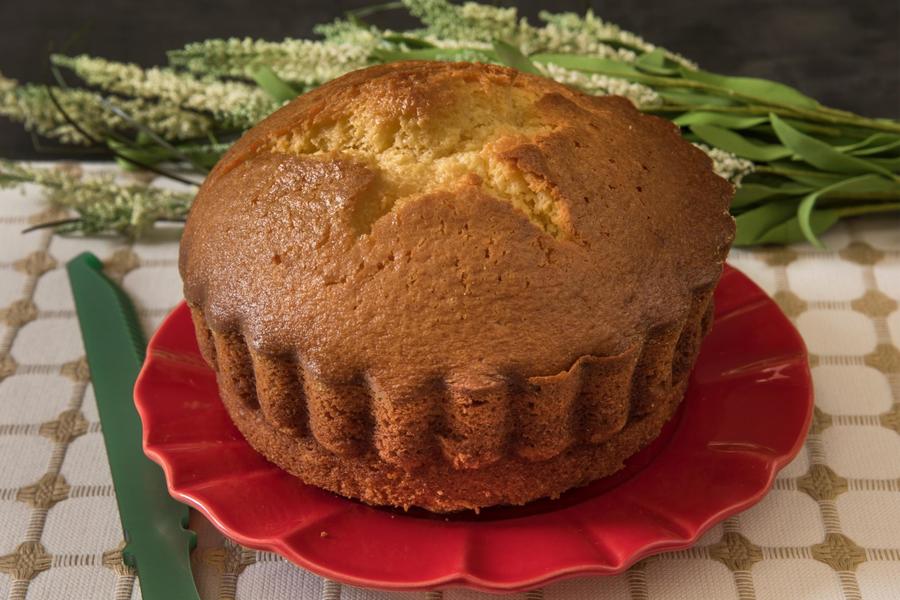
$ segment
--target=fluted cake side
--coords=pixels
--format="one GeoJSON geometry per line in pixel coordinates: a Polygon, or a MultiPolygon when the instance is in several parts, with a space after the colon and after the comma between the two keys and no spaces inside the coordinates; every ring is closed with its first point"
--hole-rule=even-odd
{"type": "Polygon", "coordinates": [[[203,356],[216,371],[224,403],[240,431],[256,449],[308,483],[373,504],[418,506],[438,513],[497,504],[522,504],[541,497],[554,497],[571,488],[613,473],[623,467],[623,461],[652,440],[678,407],[701,342],[711,323],[712,289],[698,289],[683,321],[655,326],[642,343],[614,356],[582,356],[566,371],[553,375],[458,381],[446,379],[433,381],[408,395],[391,395],[363,372],[347,382],[325,382],[297,356],[269,356],[253,351],[239,332],[212,332],[199,307],[191,307],[203,356]]]}

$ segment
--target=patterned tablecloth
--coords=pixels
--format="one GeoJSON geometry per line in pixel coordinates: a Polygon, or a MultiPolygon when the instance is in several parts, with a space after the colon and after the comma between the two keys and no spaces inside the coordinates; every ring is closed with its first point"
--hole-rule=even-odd
{"type": "MultiPolygon", "coordinates": [[[[799,328],[809,347],[816,391],[816,411],[811,433],[801,453],[779,476],[772,490],[759,505],[712,528],[694,548],[645,559],[621,576],[565,581],[518,598],[633,600],[692,599],[893,600],[900,598],[900,249],[900,219],[848,222],[826,237],[829,250],[819,251],[807,246],[732,252],[730,260],[772,295],[799,328]]],[[[19,234],[27,224],[58,217],[35,188],[23,195],[13,191],[0,192],[0,599],[122,600],[141,596],[134,573],[121,561],[122,534],[90,381],[64,265],[73,255],[89,249],[104,260],[108,274],[120,281],[137,306],[147,333],[152,331],[181,297],[176,265],[178,229],[161,229],[148,239],[133,244],[117,239],[88,239],[53,236],[47,231],[19,234]]],[[[195,513],[191,520],[200,540],[191,560],[203,599],[426,599],[463,600],[488,596],[460,590],[401,594],[381,593],[335,584],[294,566],[274,554],[246,549],[226,539],[195,513]]]]}

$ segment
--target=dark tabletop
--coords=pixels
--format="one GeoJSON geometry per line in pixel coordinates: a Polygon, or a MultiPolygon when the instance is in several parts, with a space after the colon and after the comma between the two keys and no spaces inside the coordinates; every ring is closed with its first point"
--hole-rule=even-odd
{"type": "MultiPolygon", "coordinates": [[[[540,9],[584,11],[589,5],[599,15],[662,46],[681,53],[713,71],[774,79],[788,83],[829,105],[872,116],[900,117],[900,0],[630,0],[576,1],[558,0],[554,2],[517,1],[523,13],[533,19],[540,9]]],[[[211,37],[251,36],[277,40],[287,37],[308,37],[314,24],[333,19],[350,8],[377,3],[381,0],[282,1],[262,0],[209,0],[170,2],[135,2],[131,0],[3,0],[0,4],[0,72],[22,81],[49,81],[47,58],[48,52],[84,53],[147,65],[163,63],[166,50],[211,37]]],[[[50,158],[34,150],[30,137],[17,125],[0,118],[0,158],[50,158]]],[[[394,12],[375,19],[380,26],[405,27],[415,22],[394,12]]]]}

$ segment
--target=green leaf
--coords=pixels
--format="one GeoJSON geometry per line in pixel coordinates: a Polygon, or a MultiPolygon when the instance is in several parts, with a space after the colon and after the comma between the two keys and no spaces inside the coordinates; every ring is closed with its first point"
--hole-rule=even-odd
{"type": "Polygon", "coordinates": [[[430,48],[434,48],[435,46],[429,42],[421,38],[399,34],[389,34],[384,36],[383,40],[397,44],[404,44],[409,48],[415,49],[430,48]]]}
{"type": "Polygon", "coordinates": [[[436,56],[440,49],[436,48],[427,48],[407,50],[391,50],[378,48],[372,51],[371,57],[379,62],[386,63],[405,60],[435,60],[436,56]]]}
{"type": "Polygon", "coordinates": [[[848,179],[838,182],[815,191],[804,197],[797,208],[797,219],[800,230],[807,240],[817,247],[823,247],[818,238],[818,232],[812,219],[814,207],[819,198],[825,195],[832,195],[841,192],[867,193],[874,192],[886,192],[900,188],[897,183],[876,175],[861,175],[861,176],[848,179]]]}
{"type": "Polygon", "coordinates": [[[813,188],[798,183],[787,181],[780,185],[774,186],[752,183],[742,183],[737,189],[731,204],[732,209],[740,208],[764,199],[780,196],[791,196],[802,195],[810,192],[813,188]]]}
{"type": "Polygon", "coordinates": [[[900,157],[896,157],[892,158],[867,158],[868,161],[875,164],[885,168],[895,174],[900,170],[900,157]]]}
{"type": "Polygon", "coordinates": [[[860,141],[850,144],[836,147],[836,149],[842,152],[856,153],[858,151],[863,151],[874,147],[879,148],[885,145],[890,146],[900,142],[900,136],[894,134],[884,133],[875,133],[860,141]]]}
{"type": "MultiPolygon", "coordinates": [[[[148,165],[153,166],[163,162],[175,162],[186,160],[205,170],[211,169],[224,153],[224,148],[217,148],[213,146],[201,144],[183,144],[170,148],[150,143],[143,145],[130,145],[109,138],[105,143],[118,154],[148,165]]],[[[126,170],[134,170],[138,168],[132,163],[117,157],[116,161],[126,170]]]]}
{"type": "Polygon", "coordinates": [[[844,154],[821,141],[798,131],[785,122],[774,113],[770,113],[770,119],[773,128],[780,141],[802,159],[812,165],[829,172],[850,174],[877,173],[893,177],[890,170],[873,162],[856,157],[844,154]]]}
{"type": "Polygon", "coordinates": [[[641,55],[636,59],[634,63],[640,70],[653,75],[670,76],[678,74],[678,70],[677,66],[666,58],[665,53],[661,48],[657,48],[652,51],[641,55]]]}
{"type": "Polygon", "coordinates": [[[796,217],[796,209],[800,201],[793,199],[783,202],[767,203],[739,215],[735,219],[737,227],[734,246],[743,246],[757,244],[767,231],[786,221],[792,217],[796,217]]]}
{"type": "Polygon", "coordinates": [[[667,89],[663,90],[657,90],[658,95],[669,103],[678,105],[703,107],[716,106],[732,106],[737,105],[735,101],[725,97],[706,94],[702,92],[694,91],[685,91],[674,89],[667,89]]]}
{"type": "Polygon", "coordinates": [[[542,74],[529,58],[522,53],[519,49],[501,40],[494,40],[493,45],[494,51],[499,60],[504,64],[523,72],[541,76],[542,74]]]}
{"type": "Polygon", "coordinates": [[[795,89],[783,84],[758,78],[724,76],[700,70],[693,70],[682,67],[679,70],[683,78],[717,86],[737,93],[741,95],[755,98],[766,104],[776,103],[785,106],[812,109],[819,107],[819,103],[795,89]]]}
{"type": "Polygon", "coordinates": [[[291,100],[300,94],[299,92],[275,74],[273,70],[265,65],[261,65],[254,68],[251,74],[255,82],[276,101],[282,103],[291,100]]]}
{"type": "Polygon", "coordinates": [[[806,170],[798,167],[797,163],[786,161],[778,161],[767,166],[777,170],[777,174],[788,178],[803,185],[807,185],[815,189],[829,185],[842,180],[846,179],[846,175],[842,175],[834,173],[819,172],[811,170],[806,170]]]}
{"type": "MultiPolygon", "coordinates": [[[[771,228],[758,239],[756,243],[761,244],[786,244],[800,242],[806,239],[806,235],[800,225],[799,219],[795,216],[782,223],[771,228]]],[[[838,210],[816,210],[810,217],[808,227],[815,237],[822,234],[833,226],[840,220],[841,216],[838,210]]]]}
{"type": "Polygon", "coordinates": [[[837,126],[831,126],[820,123],[814,123],[794,118],[790,118],[784,117],[782,120],[796,129],[805,133],[810,133],[814,134],[819,133],[832,138],[839,138],[843,131],[837,126]]]}
{"type": "MultiPolygon", "coordinates": [[[[900,211],[900,203],[875,203],[856,206],[824,209],[814,211],[811,216],[809,228],[817,237],[828,230],[842,218],[852,216],[877,213],[896,212],[900,211]]],[[[774,227],[760,237],[756,243],[765,244],[784,244],[800,242],[807,238],[800,227],[799,220],[796,216],[774,227]]]]}
{"type": "Polygon", "coordinates": [[[850,153],[856,156],[863,156],[886,153],[887,152],[900,149],[900,139],[890,142],[889,142],[879,146],[873,146],[851,151],[850,153]]]}
{"type": "Polygon", "coordinates": [[[732,153],[738,156],[759,162],[768,162],[789,157],[794,153],[789,149],[780,145],[770,145],[751,142],[736,132],[712,125],[703,125],[699,124],[690,126],[690,131],[699,137],[704,142],[732,153]]]}
{"type": "Polygon", "coordinates": [[[484,55],[486,60],[494,60],[494,52],[490,50],[463,48],[443,48],[433,47],[431,48],[425,48],[406,50],[397,50],[377,49],[372,52],[371,57],[380,62],[386,63],[390,62],[408,60],[450,60],[456,58],[463,60],[468,60],[475,53],[480,55],[484,55]]]}
{"type": "Polygon", "coordinates": [[[357,9],[351,10],[346,13],[348,17],[353,17],[358,19],[362,19],[371,15],[390,10],[397,9],[402,9],[404,6],[403,2],[396,1],[389,2],[362,7],[357,9]]]}
{"type": "Polygon", "coordinates": [[[842,217],[856,216],[870,214],[893,212],[900,212],[900,202],[883,202],[869,204],[841,207],[833,209],[842,217]]]}
{"type": "Polygon", "coordinates": [[[833,174],[824,173],[820,174],[816,174],[802,175],[798,174],[794,175],[786,175],[791,179],[801,184],[808,185],[817,188],[829,185],[842,180],[842,176],[833,174]]]}
{"type": "Polygon", "coordinates": [[[731,114],[702,111],[691,111],[683,114],[673,120],[678,126],[685,127],[692,125],[711,125],[721,127],[727,129],[744,129],[768,122],[768,117],[759,117],[735,115],[731,114]]]}
{"type": "Polygon", "coordinates": [[[127,159],[139,162],[152,167],[157,165],[165,161],[174,159],[172,153],[166,149],[158,146],[150,147],[143,147],[131,142],[124,142],[110,138],[105,140],[106,144],[116,155],[114,159],[118,167],[128,171],[137,171],[142,168],[127,159]]]}
{"type": "MultiPolygon", "coordinates": [[[[805,237],[800,227],[796,211],[798,204],[795,199],[789,201],[765,204],[755,209],[746,212],[736,217],[737,231],[734,246],[745,246],[763,244],[786,244],[804,241],[805,237]]],[[[820,235],[839,221],[843,215],[839,208],[816,211],[810,221],[810,226],[815,235],[820,235]]]]}
{"type": "MultiPolygon", "coordinates": [[[[821,134],[833,138],[840,136],[841,132],[839,128],[816,123],[812,123],[795,119],[783,118],[784,121],[796,129],[803,132],[814,134],[821,134]]],[[[766,117],[766,122],[762,124],[752,127],[752,132],[775,137],[775,133],[772,127],[768,122],[768,117],[766,117]]],[[[838,143],[845,138],[840,138],[838,140],[832,139],[828,141],[832,144],[838,143]]]]}
{"type": "Polygon", "coordinates": [[[543,64],[551,63],[563,68],[601,74],[623,78],[640,80],[642,74],[634,68],[625,63],[608,59],[566,54],[535,54],[530,57],[531,61],[543,64]]]}

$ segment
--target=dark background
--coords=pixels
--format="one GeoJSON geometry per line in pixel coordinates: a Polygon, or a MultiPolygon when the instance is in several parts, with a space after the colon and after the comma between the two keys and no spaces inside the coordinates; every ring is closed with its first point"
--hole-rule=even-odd
{"type": "MultiPolygon", "coordinates": [[[[665,47],[681,53],[713,71],[762,77],[786,82],[829,105],[876,117],[900,117],[900,0],[643,0],[561,1],[553,2],[517,1],[520,11],[534,20],[539,9],[584,11],[590,5],[598,15],[665,47]]],[[[261,0],[209,0],[173,2],[135,2],[124,0],[0,0],[0,72],[21,81],[49,81],[46,56],[51,49],[72,54],[85,52],[111,59],[149,65],[164,63],[166,50],[211,37],[247,36],[274,39],[310,36],[312,25],[338,17],[348,9],[378,3],[382,0],[281,1],[261,0]]],[[[18,125],[0,118],[0,156],[12,158],[52,157],[34,151],[30,136],[18,125]]],[[[416,23],[396,10],[372,20],[380,25],[398,28],[416,23]]]]}

